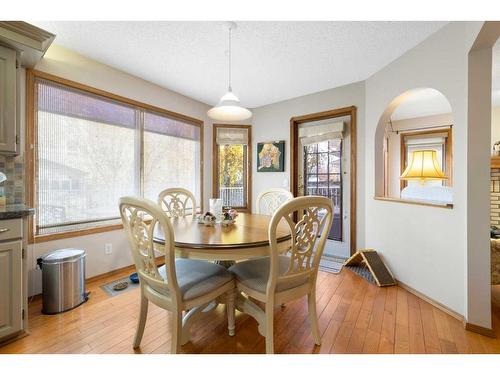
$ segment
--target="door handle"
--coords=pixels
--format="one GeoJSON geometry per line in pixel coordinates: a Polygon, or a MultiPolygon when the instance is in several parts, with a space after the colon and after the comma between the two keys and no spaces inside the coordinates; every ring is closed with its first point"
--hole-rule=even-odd
{"type": "Polygon", "coordinates": [[[11,230],[8,228],[0,228],[0,234],[5,233],[11,230]]]}

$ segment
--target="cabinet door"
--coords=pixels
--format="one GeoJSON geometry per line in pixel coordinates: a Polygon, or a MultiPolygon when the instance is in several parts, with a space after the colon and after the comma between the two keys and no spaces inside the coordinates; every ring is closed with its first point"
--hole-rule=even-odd
{"type": "Polygon", "coordinates": [[[15,242],[0,243],[0,340],[4,337],[15,333],[21,331],[22,327],[22,303],[23,299],[22,286],[22,244],[20,240],[15,242]]]}
{"type": "Polygon", "coordinates": [[[16,51],[0,46],[0,152],[7,153],[17,153],[16,132],[16,84],[17,80],[16,65],[16,51]]]}

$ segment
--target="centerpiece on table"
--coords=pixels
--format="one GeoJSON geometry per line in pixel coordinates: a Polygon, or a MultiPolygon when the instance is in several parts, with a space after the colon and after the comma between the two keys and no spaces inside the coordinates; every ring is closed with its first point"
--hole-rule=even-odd
{"type": "Polygon", "coordinates": [[[229,226],[235,223],[236,217],[238,216],[238,212],[234,209],[228,208],[222,212],[220,221],[218,221],[216,215],[209,211],[202,215],[198,216],[197,220],[199,224],[203,224],[209,226],[213,226],[217,223],[219,223],[223,226],[229,226]]]}
{"type": "Polygon", "coordinates": [[[234,209],[232,208],[228,208],[227,210],[223,212],[221,223],[224,226],[228,226],[234,224],[235,221],[237,216],[238,216],[238,212],[234,209]]]}
{"type": "Polygon", "coordinates": [[[205,214],[198,216],[198,218],[197,219],[199,224],[203,224],[209,226],[214,226],[216,222],[216,216],[210,212],[208,210],[205,214]]]}

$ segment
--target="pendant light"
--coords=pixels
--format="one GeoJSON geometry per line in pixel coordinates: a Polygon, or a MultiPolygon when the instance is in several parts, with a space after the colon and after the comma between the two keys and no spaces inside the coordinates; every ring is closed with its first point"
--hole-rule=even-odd
{"type": "Polygon", "coordinates": [[[232,30],[236,29],[236,24],[233,22],[227,22],[226,26],[228,29],[229,37],[228,60],[229,58],[228,81],[229,81],[228,90],[222,97],[217,105],[209,110],[207,113],[211,119],[219,121],[241,121],[249,118],[253,115],[251,111],[241,106],[238,97],[232,92],[231,81],[231,36],[232,30]]]}

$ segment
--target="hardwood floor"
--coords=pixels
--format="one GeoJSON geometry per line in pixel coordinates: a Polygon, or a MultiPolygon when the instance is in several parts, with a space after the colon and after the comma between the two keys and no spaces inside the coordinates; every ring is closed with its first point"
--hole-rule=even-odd
{"type": "MultiPolygon", "coordinates": [[[[368,283],[347,269],[337,275],[321,272],[318,278],[317,307],[322,343],[321,347],[314,345],[307,316],[307,302],[305,298],[289,303],[283,308],[277,307],[275,313],[275,352],[280,353],[500,353],[500,340],[487,337],[464,330],[461,322],[399,287],[379,288],[368,283]]],[[[128,270],[109,277],[93,280],[86,285],[91,292],[90,300],[76,309],[59,315],[41,315],[41,299],[36,299],[29,305],[30,335],[0,348],[0,353],[169,353],[169,328],[168,313],[151,304],[141,349],[133,351],[132,344],[138,313],[139,289],[130,290],[110,299],[98,286],[129,274],[128,270]]],[[[247,315],[236,313],[236,336],[228,337],[224,306],[220,306],[193,324],[192,341],[182,347],[183,353],[265,353],[265,339],[258,334],[256,322],[247,315]]],[[[493,324],[500,339],[500,287],[493,287],[493,324]]]]}

